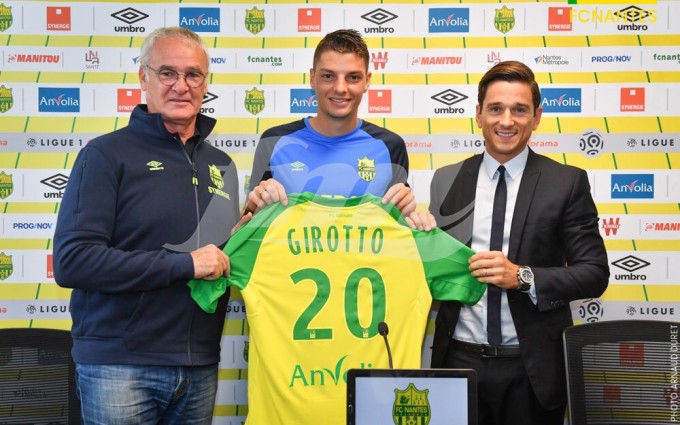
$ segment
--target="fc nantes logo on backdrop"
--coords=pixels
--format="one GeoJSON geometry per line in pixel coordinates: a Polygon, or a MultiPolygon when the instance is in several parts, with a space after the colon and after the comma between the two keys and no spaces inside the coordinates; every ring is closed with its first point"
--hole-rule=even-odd
{"type": "Polygon", "coordinates": [[[0,86],[0,113],[4,113],[10,109],[13,105],[13,97],[11,88],[7,88],[3,85],[4,86],[0,86]]]}
{"type": "Polygon", "coordinates": [[[375,161],[370,159],[366,156],[363,158],[358,160],[357,172],[360,178],[366,181],[370,181],[374,178],[376,174],[375,161]]]}
{"type": "Polygon", "coordinates": [[[405,390],[401,390],[395,389],[395,401],[393,407],[393,420],[396,425],[427,425],[431,417],[431,411],[428,396],[429,390],[418,390],[411,382],[405,390]]]}
{"type": "Polygon", "coordinates": [[[245,25],[246,29],[254,35],[258,33],[264,29],[265,25],[265,19],[264,10],[259,10],[255,7],[250,10],[246,10],[245,25]]]}
{"type": "Polygon", "coordinates": [[[210,165],[209,168],[209,172],[210,178],[213,183],[218,189],[222,189],[224,186],[224,181],[221,174],[219,169],[214,165],[210,165]]]}
{"type": "Polygon", "coordinates": [[[13,184],[12,175],[8,175],[3,170],[0,174],[0,199],[4,199],[8,197],[12,194],[13,190],[13,184]]]}
{"type": "Polygon", "coordinates": [[[264,91],[258,90],[255,86],[252,90],[246,91],[245,102],[245,107],[251,114],[256,115],[264,109],[265,105],[264,91]]]}
{"type": "Polygon", "coordinates": [[[247,341],[244,341],[243,355],[243,357],[246,362],[248,362],[249,358],[249,340],[245,340],[247,341]]]}
{"type": "Polygon", "coordinates": [[[515,22],[514,9],[508,9],[507,6],[504,6],[500,9],[495,9],[494,25],[497,30],[504,34],[507,33],[514,28],[515,22]]]}
{"type": "Polygon", "coordinates": [[[4,280],[11,275],[13,271],[12,256],[7,256],[3,251],[0,255],[0,280],[4,280]]]}
{"type": "Polygon", "coordinates": [[[0,4],[0,32],[4,32],[6,30],[12,25],[13,21],[13,17],[11,11],[12,7],[7,7],[3,4],[0,4]]]}

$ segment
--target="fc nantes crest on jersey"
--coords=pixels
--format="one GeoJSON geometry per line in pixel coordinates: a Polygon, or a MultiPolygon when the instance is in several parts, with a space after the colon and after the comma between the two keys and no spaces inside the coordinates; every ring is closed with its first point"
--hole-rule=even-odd
{"type": "Polygon", "coordinates": [[[384,321],[390,325],[394,368],[419,368],[421,363],[421,347],[432,298],[475,304],[486,289],[469,274],[468,265],[471,250],[439,229],[429,232],[414,231],[407,227],[397,208],[382,206],[380,198],[371,195],[345,199],[318,197],[310,193],[289,195],[289,206],[275,204],[257,213],[249,223],[234,234],[225,248],[232,266],[229,279],[214,281],[190,280],[192,297],[207,311],[214,311],[214,305],[229,284],[239,288],[246,304],[250,335],[248,383],[248,425],[271,424],[345,424],[346,373],[349,368],[387,368],[388,362],[383,341],[378,332],[378,323],[384,321]]]}

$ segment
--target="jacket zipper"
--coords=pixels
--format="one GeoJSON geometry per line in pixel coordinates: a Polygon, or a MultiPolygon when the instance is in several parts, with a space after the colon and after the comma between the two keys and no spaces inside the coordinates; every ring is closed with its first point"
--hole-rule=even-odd
{"type": "MultiPolygon", "coordinates": [[[[194,188],[194,193],[197,230],[196,249],[200,248],[201,232],[200,225],[200,208],[198,196],[198,172],[195,163],[185,150],[184,145],[178,137],[174,135],[174,138],[178,143],[187,160],[192,168],[192,184],[194,188]]],[[[193,366],[191,344],[191,336],[192,338],[191,326],[189,326],[187,338],[187,353],[189,364],[193,366]]],[[[195,156],[200,143],[198,143],[194,148],[194,154],[195,156]]]]}

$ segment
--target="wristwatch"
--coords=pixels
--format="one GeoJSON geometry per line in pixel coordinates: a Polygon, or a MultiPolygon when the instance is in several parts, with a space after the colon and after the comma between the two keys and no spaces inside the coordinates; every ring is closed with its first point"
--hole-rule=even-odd
{"type": "Polygon", "coordinates": [[[534,276],[533,272],[530,267],[526,266],[520,266],[517,273],[517,279],[519,284],[518,288],[521,292],[528,293],[534,283],[534,276]]]}

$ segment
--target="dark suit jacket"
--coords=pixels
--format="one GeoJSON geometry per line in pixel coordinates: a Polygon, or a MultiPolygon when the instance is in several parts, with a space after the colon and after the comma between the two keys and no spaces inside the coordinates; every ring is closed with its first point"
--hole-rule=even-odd
{"type": "MultiPolygon", "coordinates": [[[[521,355],[530,381],[538,399],[544,409],[554,409],[566,405],[566,380],[561,336],[564,329],[572,323],[569,302],[573,300],[599,297],[607,287],[609,273],[607,257],[603,241],[599,233],[597,211],[591,195],[586,172],[579,168],[563,165],[530,150],[526,166],[521,180],[510,232],[508,259],[516,264],[531,266],[534,273],[538,303],[534,304],[527,295],[517,290],[508,290],[507,295],[512,316],[519,339],[521,355]]],[[[435,172],[431,185],[430,210],[437,219],[437,225],[459,240],[470,245],[476,186],[482,155],[476,155],[460,163],[444,167],[435,172]]],[[[432,367],[443,367],[448,347],[459,316],[461,304],[456,302],[442,302],[437,315],[432,357],[432,367]]]]}

